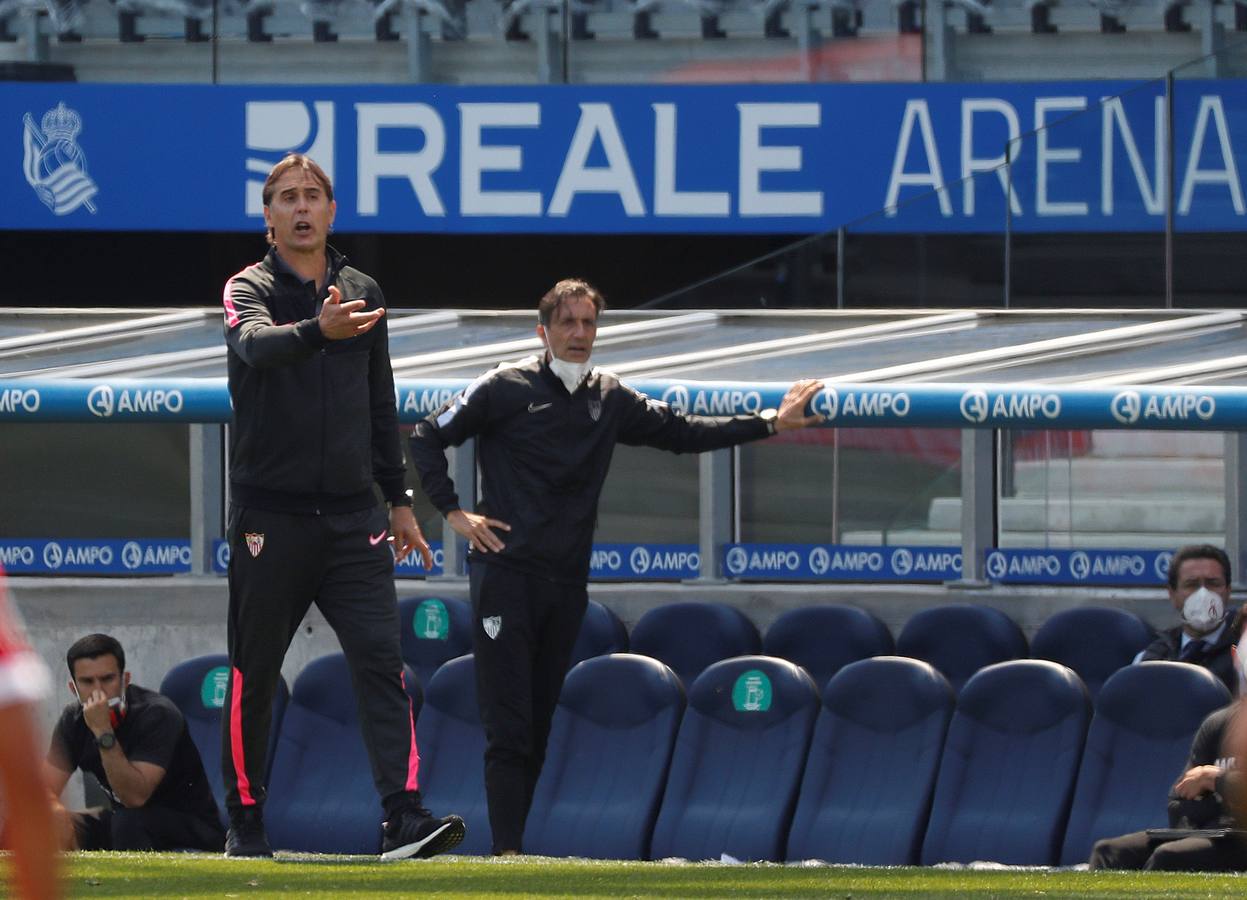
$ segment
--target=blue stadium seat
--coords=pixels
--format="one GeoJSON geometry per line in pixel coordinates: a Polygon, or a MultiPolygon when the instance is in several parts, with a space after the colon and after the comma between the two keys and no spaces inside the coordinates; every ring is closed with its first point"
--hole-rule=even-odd
{"type": "Polygon", "coordinates": [[[1091,711],[1090,698],[1076,673],[1051,661],[1019,660],[989,666],[972,677],[961,692],[946,740],[922,854],[921,863],[989,861],[1021,865],[1054,865],[1058,858],[1091,711]]]}
{"type": "Polygon", "coordinates": [[[1035,634],[1031,642],[1032,658],[1048,659],[1070,667],[1081,677],[1094,701],[1105,681],[1120,668],[1130,665],[1137,654],[1148,646],[1155,636],[1153,629],[1139,616],[1121,609],[1105,607],[1078,607],[1061,611],[1048,618],[1035,634]]]}
{"type": "Polygon", "coordinates": [[[1180,774],[1196,730],[1207,715],[1232,701],[1223,683],[1206,668],[1178,662],[1155,661],[1123,668],[1107,680],[1098,698],[1083,757],[1061,857],[1063,866],[1086,862],[1096,840],[1154,827],[1168,827],[1167,792],[1180,774]]]}
{"type": "Polygon", "coordinates": [[[561,693],[549,741],[545,765],[537,787],[524,834],[524,851],[542,855],[613,859],[645,859],[685,703],[684,690],[673,671],[652,658],[629,654],[615,654],[588,659],[570,670],[561,693]]]}
{"type": "Polygon", "coordinates": [[[819,708],[819,693],[807,673],[793,663],[769,657],[745,656],[713,664],[692,684],[651,845],[652,858],[719,859],[723,853],[742,861],[782,860],[814,722],[819,708]]]}
{"type": "Polygon", "coordinates": [[[577,638],[569,665],[569,669],[579,663],[590,658],[615,653],[626,653],[629,649],[628,633],[625,625],[613,611],[594,600],[589,600],[584,619],[577,638]]]}
{"type": "MultiPolygon", "coordinates": [[[[226,689],[229,677],[229,660],[226,654],[212,654],[186,660],[170,669],[161,682],[159,692],[174,702],[185,718],[189,732],[202,760],[206,776],[219,809],[223,825],[228,824],[224,798],[224,788],[221,761],[221,722],[226,689]]],[[[271,768],[277,737],[289,697],[289,691],[284,679],[279,679],[278,687],[274,697],[268,763],[271,768]]]]}
{"type": "MultiPolygon", "coordinates": [[[[361,732],[348,664],[343,654],[333,654],[311,661],[296,678],[278,739],[265,810],[265,823],[270,842],[275,849],[328,853],[371,854],[380,853],[382,810],[361,732]]],[[[419,683],[409,668],[405,667],[404,679],[414,715],[420,710],[419,683]]]]}
{"type": "Polygon", "coordinates": [[[1016,623],[1004,613],[991,607],[971,604],[950,604],[919,611],[909,619],[897,637],[896,650],[898,654],[923,660],[930,663],[948,678],[955,691],[960,691],[970,677],[982,668],[999,662],[1028,657],[1027,639],[1016,623]]]}
{"type": "Polygon", "coordinates": [[[832,678],[824,691],[822,709],[817,720],[787,847],[788,860],[819,859],[829,862],[874,865],[917,865],[948,725],[956,698],[946,679],[929,664],[908,658],[885,656],[850,663],[832,678]]]}
{"type": "Polygon", "coordinates": [[[464,819],[467,831],[464,840],[456,849],[455,853],[488,855],[492,847],[484,783],[485,733],[479,718],[473,655],[469,654],[445,663],[426,685],[424,706],[417,721],[417,740],[421,757],[419,779],[425,805],[438,815],[456,813],[464,819]]]}
{"type": "Polygon", "coordinates": [[[472,652],[472,619],[470,603],[452,597],[448,599],[412,597],[399,600],[399,612],[401,632],[401,651],[405,663],[413,669],[423,685],[429,681],[437,669],[446,661],[472,652]]]}
{"type": "Polygon", "coordinates": [[[871,657],[893,654],[895,648],[893,638],[886,625],[873,614],[849,605],[827,605],[798,608],[784,613],[768,628],[763,641],[764,655],[782,658],[803,666],[810,674],[821,691],[826,686],[830,678],[848,664],[871,657]]]}
{"type": "Polygon", "coordinates": [[[653,608],[642,615],[633,628],[631,636],[631,652],[653,657],[671,667],[687,687],[711,664],[737,656],[758,654],[762,646],[757,627],[737,608],[717,602],[676,602],[653,608]]]}

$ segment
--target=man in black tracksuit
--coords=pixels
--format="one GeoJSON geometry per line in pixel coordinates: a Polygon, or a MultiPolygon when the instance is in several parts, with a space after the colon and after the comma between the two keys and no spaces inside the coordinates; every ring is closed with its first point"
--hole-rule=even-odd
{"type": "Polygon", "coordinates": [[[524,825],[543,761],[554,710],[587,603],[587,581],[597,506],[615,444],[646,445],[675,452],[697,452],[728,447],[821,421],[821,416],[805,416],[804,409],[821,384],[801,381],[787,393],[778,412],[722,418],[684,415],[629,388],[609,373],[588,368],[602,297],[583,280],[559,282],[540,302],[537,332],[546,345],[546,353],[491,370],[418,425],[411,439],[411,454],[428,498],[469,543],[470,585],[475,623],[473,640],[481,717],[486,729],[485,777],[494,853],[520,853],[524,825]],[[483,496],[476,513],[463,509],[448,473],[445,449],[476,435],[483,496]]]}
{"type": "Polygon", "coordinates": [[[385,814],[382,850],[386,858],[434,855],[461,842],[465,826],[457,816],[434,818],[421,805],[417,779],[418,759],[411,705],[402,683],[399,622],[393,577],[394,559],[417,549],[431,568],[430,551],[415,521],[406,492],[382,295],[375,281],[354,268],[325,243],[335,209],[329,177],[309,158],[293,153],[275,166],[264,185],[263,201],[271,248],[265,259],[229,279],[223,292],[229,387],[234,410],[230,455],[228,643],[231,669],[223,719],[223,769],[230,823],[225,853],[235,856],[271,856],[262,821],[272,701],[286,649],[313,600],[339,637],[350,667],[365,742],[385,814]],[[390,508],[388,516],[373,492],[378,484],[390,508]]]}

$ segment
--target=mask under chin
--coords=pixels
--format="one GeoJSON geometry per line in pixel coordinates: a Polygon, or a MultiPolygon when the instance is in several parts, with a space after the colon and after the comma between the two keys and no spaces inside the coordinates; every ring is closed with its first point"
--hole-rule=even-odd
{"type": "Polygon", "coordinates": [[[588,373],[590,367],[588,361],[581,363],[574,363],[559,359],[551,353],[549,363],[551,370],[565,386],[569,394],[574,392],[584,380],[588,373]]]}

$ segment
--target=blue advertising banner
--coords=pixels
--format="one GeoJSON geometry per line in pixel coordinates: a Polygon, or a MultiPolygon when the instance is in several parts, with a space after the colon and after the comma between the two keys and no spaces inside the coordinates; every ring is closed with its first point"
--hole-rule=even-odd
{"type": "Polygon", "coordinates": [[[1005,584],[1039,584],[1139,586],[1158,586],[1166,582],[1173,551],[1105,549],[1078,549],[988,549],[985,559],[985,573],[989,580],[1005,584]]]}
{"type": "Polygon", "coordinates": [[[594,545],[590,560],[590,578],[597,580],[652,581],[657,580],[681,580],[697,578],[700,573],[700,554],[697,544],[632,544],[607,543],[594,545]]]}
{"type": "Polygon", "coordinates": [[[9,574],[108,575],[151,575],[187,573],[191,567],[191,550],[189,541],[178,539],[123,539],[101,540],[77,539],[54,540],[42,539],[0,539],[0,562],[9,574]]]}
{"type": "MultiPolygon", "coordinates": [[[[262,181],[272,165],[291,149],[311,154],[334,178],[338,231],[424,233],[810,233],[847,225],[857,232],[1002,232],[1008,197],[1013,231],[1160,231],[1164,226],[1166,105],[1161,83],[1089,81],[987,84],[859,84],[552,86],[351,85],[347,86],[8,84],[0,97],[0,122],[7,123],[0,149],[0,229],[262,231],[262,181]],[[1003,169],[1006,142],[1012,145],[1010,170],[1003,169]]],[[[1238,161],[1247,146],[1247,82],[1195,79],[1176,82],[1173,104],[1175,218],[1181,230],[1242,230],[1246,212],[1238,161]]]]}
{"type": "MultiPolygon", "coordinates": [[[[429,571],[424,570],[423,559],[416,553],[412,553],[395,565],[395,578],[412,578],[442,575],[444,558],[442,541],[429,541],[433,561],[433,569],[429,571]]],[[[213,540],[212,561],[212,571],[216,574],[223,575],[227,574],[230,556],[230,547],[224,539],[213,540]]]]}
{"type": "Polygon", "coordinates": [[[954,580],[962,576],[962,556],[960,547],[900,546],[871,546],[812,544],[733,543],[725,545],[723,553],[723,572],[729,578],[774,581],[898,581],[913,582],[954,580]]]}
{"type": "MultiPolygon", "coordinates": [[[[1093,388],[1019,384],[830,384],[810,403],[813,411],[824,415],[828,427],[918,427],[1060,429],[1119,429],[1231,431],[1247,429],[1247,389],[1232,387],[1120,386],[1093,388]]],[[[136,421],[228,422],[232,414],[224,379],[96,380],[0,379],[0,422],[103,421],[136,421]]],[[[713,415],[746,414],[778,406],[788,384],[630,380],[630,386],[681,411],[713,415]]],[[[399,420],[412,425],[432,412],[470,382],[462,379],[399,380],[395,386],[399,420]]]]}

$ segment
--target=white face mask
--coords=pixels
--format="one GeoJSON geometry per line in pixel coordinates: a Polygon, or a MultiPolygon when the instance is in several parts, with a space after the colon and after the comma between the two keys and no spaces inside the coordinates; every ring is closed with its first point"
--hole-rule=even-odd
{"type": "Polygon", "coordinates": [[[1224,615],[1224,604],[1221,596],[1205,587],[1201,587],[1185,598],[1182,615],[1185,622],[1200,634],[1212,631],[1221,621],[1224,615]]]}
{"type": "Polygon", "coordinates": [[[589,373],[590,365],[588,360],[582,363],[574,363],[557,358],[547,344],[547,350],[549,354],[549,365],[552,371],[565,386],[569,394],[574,393],[589,373]]]}

